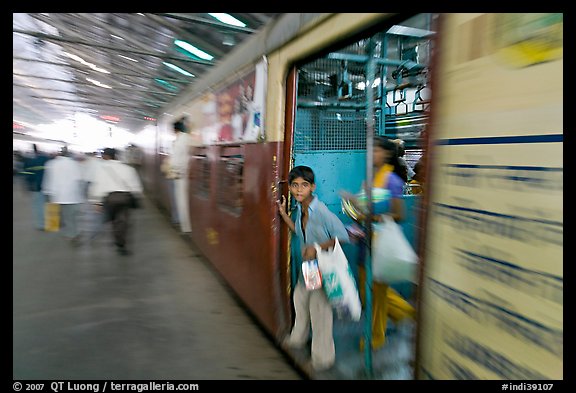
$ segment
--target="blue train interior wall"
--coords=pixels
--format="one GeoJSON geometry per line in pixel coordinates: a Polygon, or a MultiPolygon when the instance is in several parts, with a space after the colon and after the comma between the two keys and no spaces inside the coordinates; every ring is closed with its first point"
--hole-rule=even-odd
{"type": "MultiPolygon", "coordinates": [[[[293,149],[293,166],[304,165],[311,167],[315,173],[317,197],[326,204],[330,211],[336,214],[345,225],[351,225],[355,222],[342,211],[340,193],[343,190],[354,193],[359,192],[366,177],[366,131],[363,110],[342,110],[299,107],[296,114],[293,149]]],[[[401,225],[407,238],[416,251],[417,248],[418,210],[419,195],[404,195],[406,217],[401,225]]],[[[359,255],[358,247],[364,247],[356,242],[341,245],[353,270],[356,274],[359,255]]],[[[293,260],[300,260],[299,246],[293,236],[291,248],[293,260]]],[[[412,285],[396,284],[397,290],[410,297],[412,285]]],[[[297,272],[293,270],[291,277],[295,278],[297,272]]]]}

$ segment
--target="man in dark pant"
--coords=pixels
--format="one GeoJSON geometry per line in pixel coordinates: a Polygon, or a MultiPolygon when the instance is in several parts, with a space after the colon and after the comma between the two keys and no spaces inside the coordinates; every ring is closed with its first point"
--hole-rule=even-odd
{"type": "Polygon", "coordinates": [[[103,151],[103,161],[96,167],[91,179],[88,192],[90,202],[100,206],[102,204],[106,222],[111,222],[113,231],[114,242],[120,255],[127,255],[131,254],[127,247],[128,236],[130,227],[130,211],[134,206],[134,201],[133,196],[140,199],[143,189],[139,176],[134,168],[117,160],[116,159],[116,150],[108,148],[103,151]]]}
{"type": "Polygon", "coordinates": [[[105,199],[104,204],[104,208],[106,220],[111,222],[113,231],[114,243],[116,245],[118,253],[122,255],[127,255],[131,252],[126,248],[130,214],[132,200],[129,192],[123,192],[117,191],[115,192],[111,192],[105,199]]]}

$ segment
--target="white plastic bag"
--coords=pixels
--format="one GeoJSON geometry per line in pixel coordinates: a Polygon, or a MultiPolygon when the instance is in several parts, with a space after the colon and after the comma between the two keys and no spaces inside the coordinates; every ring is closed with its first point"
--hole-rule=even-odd
{"type": "Polygon", "coordinates": [[[373,238],[372,243],[372,273],[374,281],[386,283],[403,282],[408,281],[416,283],[416,277],[418,261],[417,255],[403,233],[402,228],[390,217],[384,214],[384,222],[380,223],[374,224],[373,238]]]}
{"type": "Polygon", "coordinates": [[[359,320],[361,316],[361,304],[355,280],[346,257],[337,238],[333,250],[323,251],[316,243],[317,258],[322,278],[322,286],[330,303],[335,310],[338,317],[341,318],[348,317],[355,321],[359,320]]]}

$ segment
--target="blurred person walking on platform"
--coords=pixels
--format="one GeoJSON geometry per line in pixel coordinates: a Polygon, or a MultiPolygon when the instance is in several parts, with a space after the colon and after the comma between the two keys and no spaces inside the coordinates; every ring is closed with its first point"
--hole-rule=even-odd
{"type": "Polygon", "coordinates": [[[24,166],[23,162],[24,158],[23,154],[19,151],[13,151],[13,184],[14,184],[19,181],[24,166]]]}
{"type": "Polygon", "coordinates": [[[32,195],[32,204],[36,229],[42,231],[44,230],[45,224],[44,222],[46,198],[42,190],[42,186],[46,163],[51,159],[50,156],[39,151],[37,145],[33,143],[33,152],[31,156],[25,157],[23,159],[23,167],[21,172],[24,176],[28,189],[32,195]]]}
{"type": "Polygon", "coordinates": [[[134,168],[116,159],[116,150],[111,148],[106,148],[102,155],[103,161],[98,165],[93,167],[94,170],[88,192],[88,197],[89,201],[97,206],[102,206],[104,216],[107,222],[111,222],[112,226],[114,242],[118,253],[121,255],[128,255],[132,253],[128,248],[128,240],[130,224],[130,211],[132,207],[132,195],[139,199],[142,197],[143,189],[139,175],[134,168]]]}
{"type": "Polygon", "coordinates": [[[82,231],[87,234],[87,240],[92,241],[98,234],[102,232],[104,225],[104,219],[101,207],[96,206],[89,202],[89,187],[94,181],[94,176],[98,167],[104,160],[97,156],[95,151],[94,152],[86,153],[81,162],[82,168],[85,203],[84,208],[84,226],[82,231]]]}
{"type": "Polygon", "coordinates": [[[130,143],[125,150],[125,163],[135,168],[137,172],[140,177],[142,176],[141,169],[143,161],[143,154],[141,148],[135,144],[130,143]]]}
{"type": "MultiPolygon", "coordinates": [[[[282,197],[282,203],[278,202],[280,215],[292,232],[296,233],[302,248],[302,261],[316,260],[317,254],[314,244],[317,243],[324,251],[334,247],[336,238],[342,243],[349,242],[349,237],[345,227],[338,217],[327,208],[313,193],[316,189],[315,176],[311,168],[307,166],[295,166],[288,175],[288,182],[292,196],[297,202],[297,208],[294,222],[286,212],[286,198],[282,197]]],[[[335,361],[335,348],[333,334],[333,311],[324,291],[321,287],[316,289],[307,289],[305,285],[301,266],[298,266],[298,275],[293,296],[295,312],[295,322],[291,333],[284,343],[291,347],[302,347],[306,344],[312,326],[312,341],[311,350],[312,366],[318,371],[325,370],[331,368],[335,361]]]]}
{"type": "Polygon", "coordinates": [[[81,205],[85,200],[83,188],[83,181],[81,164],[73,158],[67,148],[63,147],[60,152],[55,158],[48,161],[45,165],[45,170],[42,185],[43,192],[47,195],[48,201],[60,205],[61,225],[60,233],[61,231],[65,238],[71,241],[73,245],[78,245],[80,238],[80,233],[78,227],[78,215],[80,211],[81,205]]]}

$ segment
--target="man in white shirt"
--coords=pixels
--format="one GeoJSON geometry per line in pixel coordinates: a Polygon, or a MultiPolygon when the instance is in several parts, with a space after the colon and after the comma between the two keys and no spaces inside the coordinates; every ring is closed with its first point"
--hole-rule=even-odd
{"type": "Polygon", "coordinates": [[[173,122],[173,129],[176,135],[173,145],[170,162],[174,176],[175,198],[180,226],[182,233],[188,233],[192,232],[189,214],[189,198],[188,194],[189,174],[189,166],[191,139],[185,123],[183,119],[173,122]]]}
{"type": "Polygon", "coordinates": [[[130,224],[129,220],[133,194],[136,198],[141,198],[143,190],[139,175],[134,168],[117,160],[115,149],[105,148],[102,156],[103,160],[97,167],[93,168],[92,178],[88,193],[89,201],[97,205],[102,205],[106,219],[112,223],[114,240],[117,250],[120,255],[127,255],[131,254],[127,247],[128,233],[130,224]]]}
{"type": "Polygon", "coordinates": [[[66,147],[63,147],[59,155],[46,163],[42,185],[42,190],[47,196],[51,203],[55,203],[60,205],[61,223],[61,231],[66,238],[74,245],[79,245],[78,215],[80,211],[81,205],[84,201],[83,178],[81,164],[73,158],[66,147]]]}

